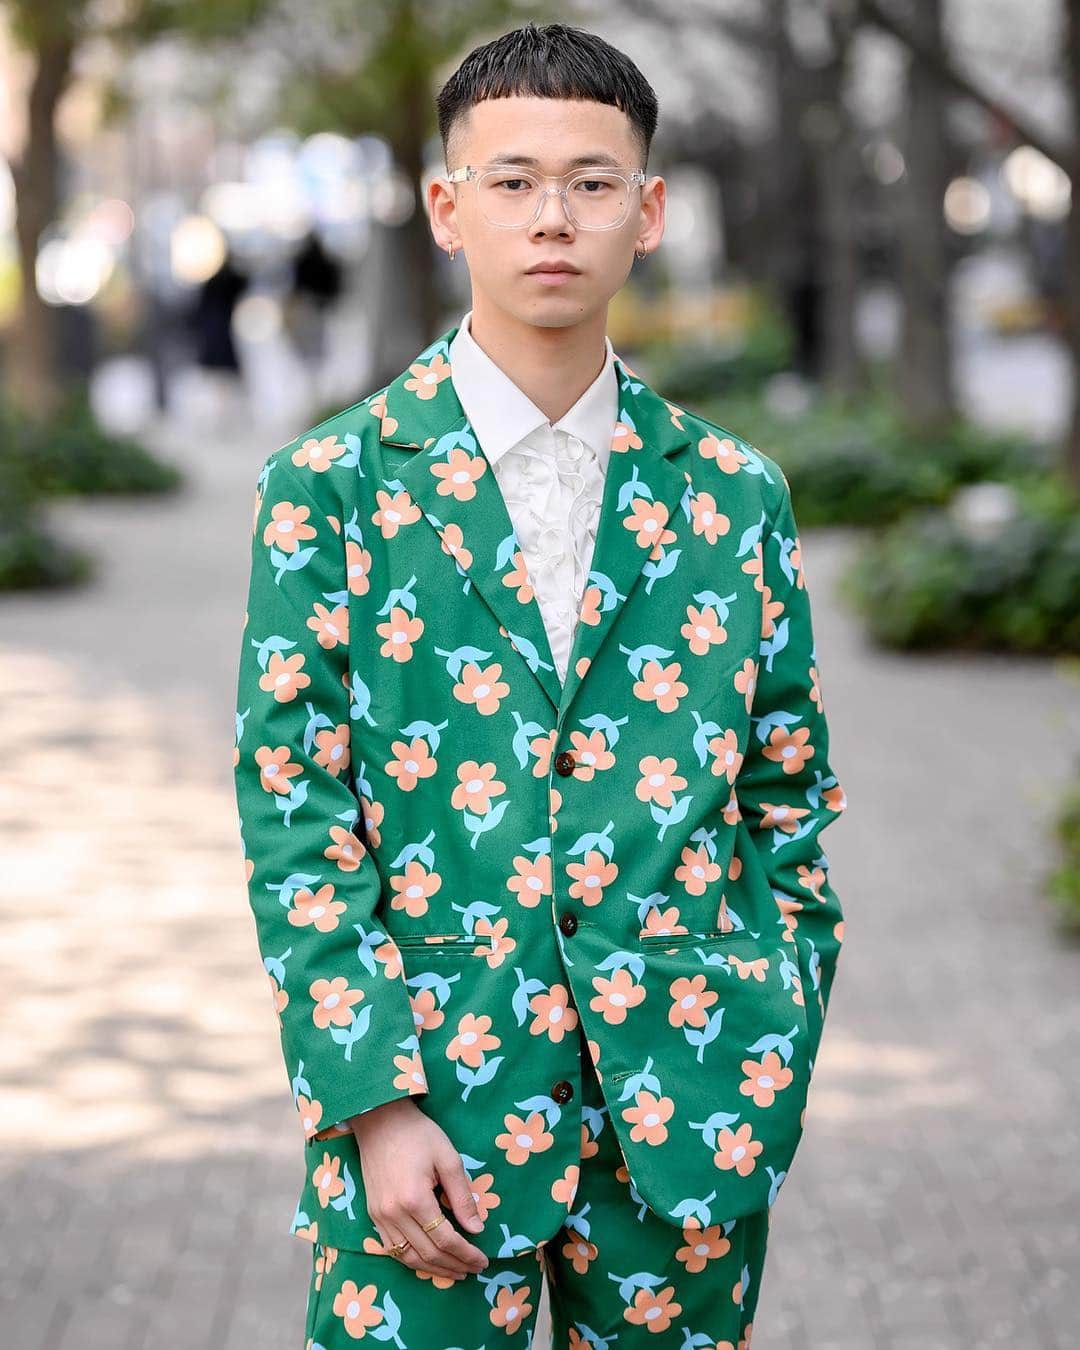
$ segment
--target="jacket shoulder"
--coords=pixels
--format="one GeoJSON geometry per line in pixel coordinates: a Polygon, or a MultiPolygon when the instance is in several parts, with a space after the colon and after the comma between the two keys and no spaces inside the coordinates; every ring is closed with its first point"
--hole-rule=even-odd
{"type": "Polygon", "coordinates": [[[764,452],[752,441],[738,432],[699,413],[681,409],[685,428],[700,438],[712,435],[718,442],[731,441],[744,464],[748,466],[758,487],[761,505],[771,519],[791,490],[781,464],[764,452]]]}

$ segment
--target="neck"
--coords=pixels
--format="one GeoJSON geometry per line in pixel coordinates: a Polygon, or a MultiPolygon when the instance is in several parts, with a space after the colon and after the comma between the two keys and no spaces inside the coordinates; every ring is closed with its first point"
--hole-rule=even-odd
{"type": "Polygon", "coordinates": [[[477,344],[553,423],[567,412],[599,375],[606,358],[605,342],[607,307],[576,324],[557,327],[541,327],[524,322],[483,302],[478,295],[473,301],[469,330],[477,344]]]}

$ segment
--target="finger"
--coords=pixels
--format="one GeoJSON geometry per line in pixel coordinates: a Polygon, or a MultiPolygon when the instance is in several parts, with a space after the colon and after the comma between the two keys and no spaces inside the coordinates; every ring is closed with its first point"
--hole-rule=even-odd
{"type": "Polygon", "coordinates": [[[436,1269],[470,1276],[486,1264],[486,1257],[478,1252],[478,1259],[470,1259],[451,1249],[448,1237],[442,1236],[448,1228],[455,1233],[459,1245],[465,1241],[453,1228],[451,1220],[444,1216],[443,1221],[428,1232],[424,1232],[422,1226],[443,1213],[430,1194],[428,1206],[417,1206],[415,1213],[405,1212],[397,1216],[398,1225],[411,1242],[422,1262],[436,1269]]]}
{"type": "MultiPolygon", "coordinates": [[[[455,1217],[463,1227],[474,1232],[482,1231],[484,1221],[477,1206],[471,1183],[465,1171],[460,1153],[456,1149],[452,1149],[438,1156],[435,1161],[437,1173],[455,1217]]],[[[466,1241],[465,1248],[473,1252],[480,1250],[466,1241]]]]}

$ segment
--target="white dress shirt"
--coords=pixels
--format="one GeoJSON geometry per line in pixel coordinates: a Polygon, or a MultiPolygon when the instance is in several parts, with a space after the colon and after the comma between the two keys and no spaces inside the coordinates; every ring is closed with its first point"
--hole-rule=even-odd
{"type": "Polygon", "coordinates": [[[463,317],[447,352],[454,388],[496,477],[517,535],[542,616],[560,681],[564,683],[576,622],[592,556],[608,458],[618,414],[618,385],[611,340],[605,336],[605,361],[598,375],[571,408],[553,424],[480,346],[470,332],[471,309],[463,317]]]}

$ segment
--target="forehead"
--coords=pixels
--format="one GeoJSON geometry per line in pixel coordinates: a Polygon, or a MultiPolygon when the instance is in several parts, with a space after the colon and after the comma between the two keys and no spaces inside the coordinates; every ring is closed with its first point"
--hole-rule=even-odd
{"type": "Polygon", "coordinates": [[[474,163],[495,161],[520,163],[554,174],[585,164],[606,164],[637,167],[638,155],[629,117],[617,107],[588,100],[515,96],[484,100],[468,109],[460,124],[462,159],[474,163]]]}

